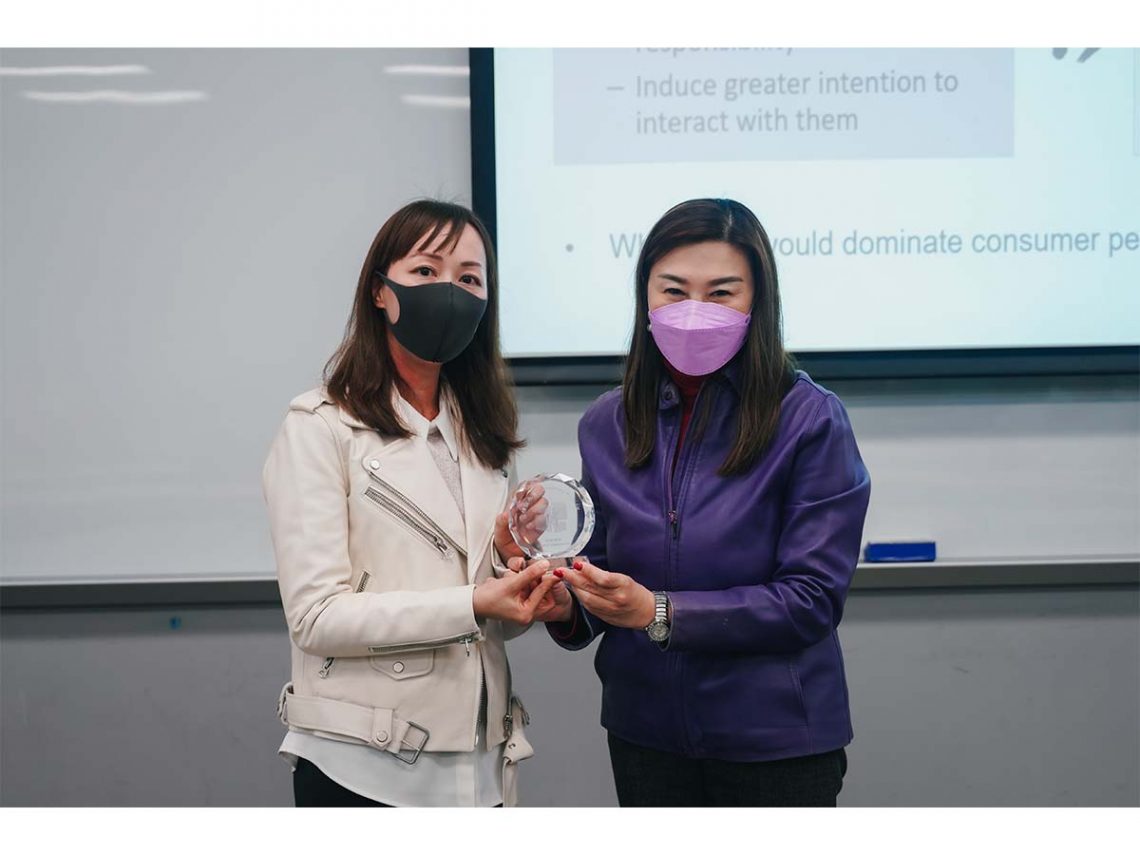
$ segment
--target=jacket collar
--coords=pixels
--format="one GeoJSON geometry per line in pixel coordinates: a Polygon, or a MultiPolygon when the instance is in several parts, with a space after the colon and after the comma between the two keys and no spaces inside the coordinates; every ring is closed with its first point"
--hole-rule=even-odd
{"type": "MultiPolygon", "coordinates": [[[[733,390],[739,398],[740,393],[743,356],[741,352],[736,355],[721,369],[709,376],[710,381],[720,381],[733,390]]],[[[659,386],[659,410],[666,410],[679,406],[681,402],[681,394],[674,381],[669,375],[668,371],[663,369],[659,386]]]]}
{"type": "Polygon", "coordinates": [[[373,429],[362,422],[338,404],[331,396],[328,391],[327,386],[322,385],[319,389],[321,400],[332,405],[336,408],[340,421],[344,424],[352,428],[367,430],[373,429]]]}
{"type": "MultiPolygon", "coordinates": [[[[430,422],[399,394],[398,390],[393,386],[393,405],[402,422],[417,436],[426,439],[433,425],[438,428],[453,460],[459,460],[459,448],[452,415],[453,399],[445,385],[440,388],[440,413],[434,421],[430,422]]],[[[373,430],[370,426],[364,423],[343,408],[338,406],[338,414],[342,423],[352,428],[363,430],[373,430]]],[[[335,405],[326,388],[322,386],[320,392],[322,399],[335,405]]]]}

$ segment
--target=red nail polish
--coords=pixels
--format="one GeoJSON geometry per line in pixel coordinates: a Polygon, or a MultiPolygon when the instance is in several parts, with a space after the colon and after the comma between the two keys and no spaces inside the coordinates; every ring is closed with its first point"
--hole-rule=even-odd
{"type": "Polygon", "coordinates": [[[583,563],[579,560],[574,560],[573,565],[574,569],[578,570],[582,570],[583,563]]]}
{"type": "Polygon", "coordinates": [[[557,568],[552,571],[556,577],[560,579],[564,577],[564,573],[562,569],[557,568]]]}

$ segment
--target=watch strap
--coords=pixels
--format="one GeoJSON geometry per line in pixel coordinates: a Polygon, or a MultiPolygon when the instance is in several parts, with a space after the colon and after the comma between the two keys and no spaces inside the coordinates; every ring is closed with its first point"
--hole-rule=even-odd
{"type": "Polygon", "coordinates": [[[644,628],[648,635],[655,641],[662,643],[668,638],[670,630],[670,602],[666,592],[654,592],[655,606],[654,619],[644,628]]]}

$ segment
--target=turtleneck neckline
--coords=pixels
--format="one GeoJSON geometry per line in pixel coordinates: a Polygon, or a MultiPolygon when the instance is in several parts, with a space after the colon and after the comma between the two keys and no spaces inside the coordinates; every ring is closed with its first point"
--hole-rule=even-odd
{"type": "Polygon", "coordinates": [[[664,361],[667,371],[679,390],[686,408],[691,408],[703,384],[709,375],[689,375],[679,371],[667,361],[664,361]]]}

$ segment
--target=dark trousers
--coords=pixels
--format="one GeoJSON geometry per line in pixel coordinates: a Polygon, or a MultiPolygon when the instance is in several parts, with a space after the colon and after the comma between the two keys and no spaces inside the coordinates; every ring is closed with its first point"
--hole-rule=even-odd
{"type": "Polygon", "coordinates": [[[373,801],[341,786],[327,776],[316,766],[304,758],[298,758],[298,764],[293,774],[295,807],[393,807],[384,803],[373,801]]]}
{"type": "Polygon", "coordinates": [[[738,762],[692,759],[677,754],[644,748],[610,735],[608,741],[619,804],[624,807],[834,807],[848,765],[843,748],[821,754],[761,762],[738,762]]]}
{"type": "Polygon", "coordinates": [[[298,758],[298,763],[293,775],[293,788],[296,807],[391,807],[388,805],[373,801],[341,786],[327,776],[316,766],[304,758],[298,758]]]}

